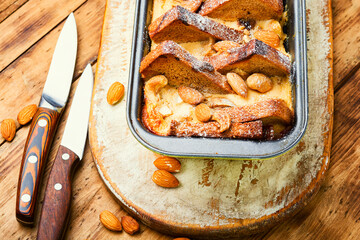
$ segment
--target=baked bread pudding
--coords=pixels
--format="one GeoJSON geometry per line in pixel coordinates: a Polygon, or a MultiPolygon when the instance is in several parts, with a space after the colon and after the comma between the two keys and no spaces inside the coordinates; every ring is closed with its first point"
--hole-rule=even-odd
{"type": "Polygon", "coordinates": [[[152,133],[163,136],[228,138],[270,140],[281,138],[290,130],[293,124],[294,112],[292,104],[292,88],[290,80],[291,57],[284,48],[284,41],[287,37],[282,28],[287,23],[282,0],[154,0],[151,24],[147,27],[151,43],[151,51],[141,60],[140,71],[144,85],[144,102],[141,115],[143,123],[152,133]]]}

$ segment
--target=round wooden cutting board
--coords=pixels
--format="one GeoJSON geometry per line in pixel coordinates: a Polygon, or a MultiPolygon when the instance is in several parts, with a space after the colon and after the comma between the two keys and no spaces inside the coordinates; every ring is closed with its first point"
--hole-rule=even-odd
{"type": "Polygon", "coordinates": [[[231,237],[258,232],[269,228],[280,221],[294,214],[305,205],[318,190],[324,174],[329,164],[332,126],[333,102],[332,69],[332,34],[330,0],[317,1],[307,0],[309,92],[309,122],[307,132],[299,144],[289,152],[277,158],[260,161],[239,161],[203,159],[181,159],[182,169],[176,176],[182,185],[175,189],[164,189],[154,184],[150,178],[156,169],[152,162],[159,156],[139,144],[132,135],[126,123],[126,98],[113,107],[106,102],[107,91],[112,82],[119,81],[127,86],[135,5],[135,1],[108,0],[105,16],[94,91],[90,121],[90,143],[95,163],[105,184],[124,207],[145,224],[159,231],[173,235],[182,235],[196,237],[231,237]]]}

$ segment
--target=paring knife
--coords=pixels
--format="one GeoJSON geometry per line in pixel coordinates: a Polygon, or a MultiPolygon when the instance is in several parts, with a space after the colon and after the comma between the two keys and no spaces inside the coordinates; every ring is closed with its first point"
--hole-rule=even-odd
{"type": "Polygon", "coordinates": [[[19,176],[16,203],[16,217],[19,222],[28,225],[32,225],[34,221],[36,202],[42,174],[54,135],[63,109],[66,104],[73,76],[77,51],[77,30],[74,15],[71,13],[68,17],[59,36],[48,73],[38,109],[32,120],[23,155],[21,165],[19,176]]]}
{"type": "Polygon", "coordinates": [[[83,73],[79,81],[68,117],[63,136],[51,170],[45,192],[44,202],[42,208],[38,232],[37,239],[42,240],[62,239],[66,229],[68,220],[71,200],[71,182],[74,171],[83,156],[87,133],[93,84],[93,76],[91,66],[89,63],[83,73]]]}

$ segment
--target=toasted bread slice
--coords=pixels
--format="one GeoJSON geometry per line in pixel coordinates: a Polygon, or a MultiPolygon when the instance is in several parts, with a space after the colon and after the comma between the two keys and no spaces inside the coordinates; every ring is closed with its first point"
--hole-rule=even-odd
{"type": "Polygon", "coordinates": [[[202,137],[219,138],[219,137],[223,138],[254,139],[261,139],[263,136],[263,126],[262,121],[253,121],[255,122],[239,123],[232,123],[229,129],[224,132],[220,132],[220,128],[218,123],[214,122],[201,123],[185,122],[181,123],[178,125],[173,125],[171,133],[178,137],[202,137]]]}
{"type": "Polygon", "coordinates": [[[283,76],[289,74],[291,69],[291,62],[289,57],[276,49],[257,39],[253,39],[243,46],[235,48],[233,48],[210,57],[207,60],[210,64],[214,66],[216,70],[222,73],[226,73],[235,69],[240,69],[244,71],[249,74],[254,73],[263,73],[270,76],[276,76],[274,75],[283,76]]]}
{"type": "Polygon", "coordinates": [[[275,19],[279,19],[283,12],[283,0],[219,0],[206,0],[200,9],[199,14],[210,17],[214,18],[218,18],[229,21],[234,21],[238,19],[252,19],[256,20],[275,19]]]}
{"type": "Polygon", "coordinates": [[[177,87],[183,85],[194,88],[202,92],[215,93],[233,93],[233,92],[225,77],[215,70],[213,66],[206,62],[200,61],[175,42],[171,41],[164,41],[142,59],[140,67],[140,72],[145,81],[156,75],[165,75],[168,80],[168,85],[177,87]]]}
{"type": "Polygon", "coordinates": [[[266,123],[274,122],[278,122],[286,124],[291,124],[293,120],[294,114],[293,112],[282,99],[270,99],[262,101],[252,104],[241,107],[236,107],[224,108],[220,110],[228,113],[231,117],[232,123],[239,123],[252,121],[261,119],[266,123]]]}
{"type": "Polygon", "coordinates": [[[148,29],[150,37],[154,42],[158,43],[167,40],[172,40],[179,43],[186,42],[191,42],[207,40],[210,37],[221,40],[228,40],[242,44],[243,32],[230,28],[225,25],[212,20],[195,13],[193,13],[180,6],[175,6],[150,24],[148,29]]]}

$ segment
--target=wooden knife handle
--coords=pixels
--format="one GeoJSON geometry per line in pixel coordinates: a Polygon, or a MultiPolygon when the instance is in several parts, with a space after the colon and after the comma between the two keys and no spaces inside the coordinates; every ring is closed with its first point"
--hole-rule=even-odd
{"type": "Polygon", "coordinates": [[[32,121],[26,142],[21,164],[18,183],[16,203],[16,217],[19,222],[28,225],[33,225],[36,206],[36,202],[41,178],[46,161],[56,129],[60,115],[60,113],[54,110],[40,107],[34,116],[32,121]]]}
{"type": "Polygon", "coordinates": [[[62,239],[66,229],[69,218],[69,213],[71,202],[71,182],[74,171],[79,162],[80,162],[78,156],[70,150],[63,146],[60,146],[57,153],[46,187],[44,201],[42,208],[37,238],[39,240],[47,240],[62,239]]]}

